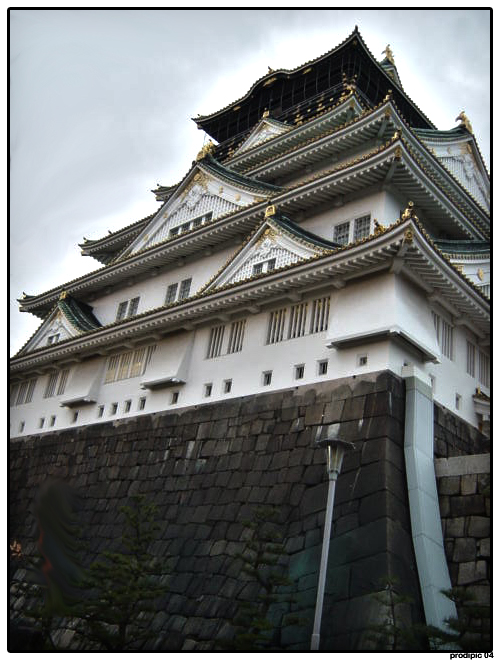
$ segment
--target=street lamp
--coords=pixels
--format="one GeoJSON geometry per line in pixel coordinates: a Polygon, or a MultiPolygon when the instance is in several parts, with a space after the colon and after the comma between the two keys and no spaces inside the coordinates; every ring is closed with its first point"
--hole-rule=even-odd
{"type": "Polygon", "coordinates": [[[327,425],[319,425],[316,430],[315,443],[320,446],[324,446],[326,450],[326,465],[329,482],[322,549],[313,631],[311,638],[311,650],[319,650],[320,634],[326,576],[333,512],[336,481],[341,469],[345,452],[354,449],[354,445],[339,438],[340,423],[327,425]]]}

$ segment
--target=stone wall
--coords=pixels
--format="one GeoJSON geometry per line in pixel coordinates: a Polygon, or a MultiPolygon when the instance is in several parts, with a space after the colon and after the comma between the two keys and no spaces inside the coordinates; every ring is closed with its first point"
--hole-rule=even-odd
{"type": "MultiPolygon", "coordinates": [[[[211,650],[234,633],[231,622],[240,601],[255,599],[259,586],[244,579],[237,554],[245,548],[244,522],[260,504],[277,506],[296,603],[290,607],[306,624],[285,626],[281,610],[274,613],[274,639],[280,649],[307,650],[312,630],[327,490],[324,450],[314,446],[311,425],[338,423],[338,436],[355,443],[355,450],[346,455],[337,486],[320,648],[345,650],[369,648],[368,628],[386,615],[374,596],[384,588],[387,575],[398,580],[396,590],[410,597],[413,604],[397,615],[405,625],[423,621],[420,594],[411,538],[403,454],[404,382],[387,372],[356,378],[350,378],[166,413],[143,416],[115,423],[104,423],[10,442],[10,540],[20,542],[24,554],[35,554],[38,529],[32,509],[40,487],[50,479],[62,479],[80,495],[79,521],[86,532],[91,556],[111,547],[121,534],[119,507],[128,503],[131,496],[140,492],[157,505],[161,529],[153,548],[156,555],[167,558],[171,573],[156,612],[148,624],[155,635],[151,648],[166,650],[211,650]]],[[[22,615],[23,601],[13,596],[13,620],[22,615]]]]}
{"type": "Polygon", "coordinates": [[[477,605],[490,606],[491,585],[490,522],[491,518],[490,505],[491,501],[490,486],[490,453],[477,455],[461,456],[448,459],[437,459],[436,470],[445,549],[451,581],[453,587],[465,587],[477,605]]]}

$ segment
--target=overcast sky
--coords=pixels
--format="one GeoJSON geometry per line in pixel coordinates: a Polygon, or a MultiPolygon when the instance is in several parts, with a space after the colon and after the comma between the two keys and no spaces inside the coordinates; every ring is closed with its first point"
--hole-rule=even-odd
{"type": "Polygon", "coordinates": [[[80,256],[78,244],[84,237],[96,239],[148,215],[159,207],[150,190],[158,184],[171,185],[182,179],[206,137],[190,119],[198,114],[210,114],[244,95],[255,81],[272,68],[294,68],[340,44],[357,24],[365,43],[378,60],[389,42],[405,91],[439,129],[456,127],[455,118],[462,109],[467,113],[488,168],[490,141],[490,13],[485,10],[254,10],[181,10],[13,10],[10,14],[10,176],[10,275],[11,355],[17,351],[41,323],[35,316],[19,313],[17,299],[22,293],[37,294],[101,266],[95,259],[80,256]]]}

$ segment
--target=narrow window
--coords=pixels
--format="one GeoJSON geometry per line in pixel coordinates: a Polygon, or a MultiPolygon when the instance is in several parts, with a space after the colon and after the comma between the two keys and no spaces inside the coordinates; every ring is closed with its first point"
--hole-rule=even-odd
{"type": "Polygon", "coordinates": [[[354,241],[356,241],[368,236],[369,236],[370,232],[370,215],[366,215],[359,218],[355,219],[354,224],[354,241]]]}
{"type": "Polygon", "coordinates": [[[460,395],[457,393],[455,397],[455,406],[457,410],[459,410],[461,406],[461,395],[460,395]]]}
{"type": "Polygon", "coordinates": [[[16,405],[20,405],[24,403],[28,386],[28,382],[26,381],[21,383],[18,393],[17,399],[16,401],[16,405]]]}
{"type": "Polygon", "coordinates": [[[272,371],[265,371],[267,372],[263,372],[263,384],[264,386],[268,386],[271,384],[272,378],[272,371]]]}
{"type": "Polygon", "coordinates": [[[327,330],[330,310],[330,298],[328,297],[313,300],[310,327],[310,334],[321,332],[327,330]]]}
{"type": "Polygon", "coordinates": [[[361,355],[359,356],[358,357],[358,366],[366,366],[368,361],[368,359],[367,355],[361,355]]]}
{"type": "Polygon", "coordinates": [[[60,337],[60,334],[58,333],[56,334],[48,336],[47,345],[51,345],[58,342],[60,337]]]}
{"type": "Polygon", "coordinates": [[[318,375],[323,375],[327,374],[328,368],[328,360],[322,360],[318,362],[318,375]]]}
{"type": "Polygon", "coordinates": [[[35,379],[31,379],[28,384],[28,387],[25,400],[25,403],[30,403],[32,400],[37,380],[36,377],[35,379]]]}
{"type": "Polygon", "coordinates": [[[271,344],[280,342],[283,340],[284,334],[286,315],[286,308],[285,308],[271,312],[269,319],[266,344],[271,344]]]}
{"type": "Polygon", "coordinates": [[[124,412],[126,413],[130,412],[131,408],[131,400],[126,400],[124,404],[124,412]]]}
{"type": "Polygon", "coordinates": [[[268,260],[267,265],[267,272],[269,272],[275,269],[276,265],[276,258],[271,258],[273,259],[268,260]]]}
{"type": "Polygon", "coordinates": [[[263,263],[256,263],[258,264],[254,264],[253,267],[252,273],[253,275],[257,275],[263,272],[263,263]]]}
{"type": "Polygon", "coordinates": [[[138,405],[139,410],[143,410],[145,409],[146,401],[146,397],[141,397],[139,400],[139,407],[138,405]]]}
{"type": "Polygon", "coordinates": [[[204,396],[206,397],[210,397],[212,393],[212,383],[209,383],[204,385],[204,396]]]}
{"type": "Polygon", "coordinates": [[[100,405],[98,408],[97,415],[98,418],[102,418],[104,414],[104,405],[100,405]]]}
{"type": "Polygon", "coordinates": [[[122,355],[120,360],[120,364],[117,377],[117,380],[121,380],[129,378],[129,371],[130,365],[132,358],[132,352],[129,352],[122,355]]]}
{"type": "Polygon", "coordinates": [[[57,391],[57,395],[61,395],[64,394],[68,378],[69,373],[69,369],[68,369],[61,371],[59,378],[59,383],[57,391]]]}
{"type": "Polygon", "coordinates": [[[12,385],[10,392],[10,406],[14,406],[15,405],[18,392],[19,388],[19,383],[15,383],[17,384],[12,385]]]}
{"type": "Polygon", "coordinates": [[[451,360],[453,359],[453,329],[451,325],[445,321],[446,320],[441,319],[442,331],[442,335],[441,348],[443,355],[444,355],[451,360]]]}
{"type": "Polygon", "coordinates": [[[50,425],[52,428],[55,424],[56,420],[56,416],[54,415],[52,415],[50,419],[50,425]]]}
{"type": "Polygon", "coordinates": [[[110,357],[108,363],[107,371],[106,373],[104,382],[107,383],[114,382],[116,379],[117,372],[120,361],[120,355],[115,355],[110,357]]]}
{"type": "Polygon", "coordinates": [[[200,217],[196,218],[193,221],[193,228],[197,228],[201,226],[203,223],[205,215],[200,217]]]}
{"type": "Polygon", "coordinates": [[[166,295],[165,304],[170,304],[174,302],[175,302],[177,293],[178,283],[174,283],[168,286],[166,295]]]}
{"type": "Polygon", "coordinates": [[[176,236],[179,232],[179,227],[175,227],[175,228],[170,229],[169,236],[172,237],[176,236]]]}
{"type": "Polygon", "coordinates": [[[117,404],[116,402],[111,404],[111,409],[110,413],[111,415],[115,415],[117,413],[118,407],[118,402],[117,404]]]}
{"type": "Polygon", "coordinates": [[[478,364],[479,370],[478,376],[479,382],[487,387],[491,386],[490,385],[490,365],[489,356],[482,352],[478,350],[478,364]]]}
{"type": "Polygon", "coordinates": [[[124,301],[119,303],[117,312],[116,321],[119,321],[124,319],[126,314],[128,305],[128,301],[124,301]]]}
{"type": "Polygon", "coordinates": [[[21,421],[19,425],[19,431],[21,434],[24,430],[25,426],[25,422],[23,421],[21,421]]]}
{"type": "Polygon", "coordinates": [[[224,385],[223,389],[224,393],[230,393],[232,388],[232,379],[229,379],[224,381],[224,385]]]}
{"type": "Polygon", "coordinates": [[[349,244],[349,235],[350,223],[346,222],[336,225],[334,228],[334,242],[344,245],[349,244]]]}
{"type": "Polygon", "coordinates": [[[44,398],[49,398],[53,396],[54,396],[56,385],[58,378],[58,373],[56,372],[51,374],[50,374],[44,394],[44,398]]]}
{"type": "Polygon", "coordinates": [[[298,380],[303,378],[304,376],[304,371],[305,367],[302,363],[301,365],[296,365],[294,369],[295,369],[295,379],[298,380]]]}
{"type": "Polygon", "coordinates": [[[40,417],[39,424],[39,428],[43,428],[45,422],[45,418],[43,416],[41,419],[40,417]]]}
{"type": "Polygon", "coordinates": [[[188,297],[189,297],[190,290],[192,279],[193,278],[189,278],[187,279],[182,281],[180,285],[179,300],[182,300],[188,297]]]}
{"type": "Polygon", "coordinates": [[[171,404],[177,404],[179,399],[179,391],[175,391],[173,392],[172,393],[171,400],[171,404]]]}
{"type": "Polygon", "coordinates": [[[79,411],[75,411],[73,414],[73,417],[72,422],[75,423],[77,422],[79,414],[79,411]]]}
{"type": "Polygon", "coordinates": [[[142,374],[143,368],[143,364],[146,351],[145,347],[137,350],[133,353],[133,355],[129,375],[130,378],[135,377],[142,374]]]}
{"type": "Polygon", "coordinates": [[[215,327],[211,329],[207,353],[207,358],[212,358],[220,356],[222,351],[224,332],[225,328],[223,324],[215,327]]]}
{"type": "Polygon", "coordinates": [[[246,321],[244,320],[232,322],[230,329],[230,334],[227,349],[227,353],[233,353],[241,351],[243,342],[246,321]]]}
{"type": "Polygon", "coordinates": [[[306,326],[306,322],[308,303],[301,303],[290,307],[290,314],[288,334],[288,339],[305,336],[306,326]]]}
{"type": "Polygon", "coordinates": [[[473,377],[475,377],[475,347],[473,343],[467,341],[467,373],[473,377]]]}
{"type": "Polygon", "coordinates": [[[129,318],[134,316],[137,314],[140,297],[134,297],[136,298],[131,299],[127,316],[129,318]]]}

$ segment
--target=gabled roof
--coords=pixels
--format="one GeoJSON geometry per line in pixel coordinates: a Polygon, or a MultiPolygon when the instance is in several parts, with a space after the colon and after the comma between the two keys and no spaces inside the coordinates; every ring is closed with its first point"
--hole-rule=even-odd
{"type": "Polygon", "coordinates": [[[248,136],[236,150],[233,155],[236,155],[260,144],[279,135],[286,133],[292,129],[292,127],[288,125],[268,117],[264,117],[257,123],[248,136]]]}
{"type": "Polygon", "coordinates": [[[426,128],[434,128],[433,124],[407,95],[385,68],[373,56],[364,42],[356,26],[353,32],[339,45],[323,55],[292,70],[282,69],[271,71],[254,83],[248,92],[244,96],[220,110],[204,116],[200,115],[193,119],[199,127],[221,143],[255,124],[267,107],[274,118],[281,120],[299,103],[294,97],[293,87],[298,84],[309,91],[305,92],[306,99],[313,99],[320,93],[328,91],[338,95],[343,91],[342,75],[352,75],[353,71],[360,72],[355,85],[370,105],[378,104],[387,93],[389,89],[393,89],[398,105],[411,125],[426,128]],[[321,77],[322,83],[318,90],[318,81],[321,77]],[[281,99],[279,108],[275,99],[281,99]]]}
{"type": "Polygon", "coordinates": [[[17,354],[21,354],[39,343],[47,334],[51,326],[55,323],[71,338],[101,328],[102,325],[94,315],[91,307],[85,303],[64,292],[60,296],[56,304],[45,320],[23,346],[17,354]]]}
{"type": "Polygon", "coordinates": [[[232,282],[243,281],[254,274],[251,268],[254,263],[258,263],[272,259],[276,264],[273,269],[291,265],[300,261],[306,261],[313,257],[331,253],[341,246],[338,244],[327,240],[301,227],[281,213],[277,212],[274,206],[269,206],[266,212],[264,220],[222,267],[199,291],[213,290],[232,282]]]}
{"type": "Polygon", "coordinates": [[[161,332],[171,332],[185,326],[189,319],[211,318],[215,312],[223,313],[263,301],[276,300],[279,295],[289,295],[295,288],[299,291],[305,280],[310,285],[324,286],[328,281],[341,288],[347,280],[361,277],[373,271],[374,266],[378,264],[379,268],[392,268],[395,259],[404,260],[404,266],[396,271],[404,273],[430,294],[436,292],[450,303],[458,314],[470,319],[486,337],[489,332],[489,301],[482,291],[462,274],[447,255],[443,254],[412,212],[407,209],[398,220],[389,227],[378,229],[373,235],[311,257],[237,282],[229,282],[215,289],[204,288],[186,299],[150,310],[130,319],[114,322],[104,327],[87,331],[84,335],[65,340],[53,346],[40,347],[26,355],[23,348],[11,361],[12,369],[17,372],[23,369],[35,368],[63,356],[67,357],[78,351],[85,351],[91,354],[114,341],[124,342],[129,337],[137,340],[161,332]]]}

